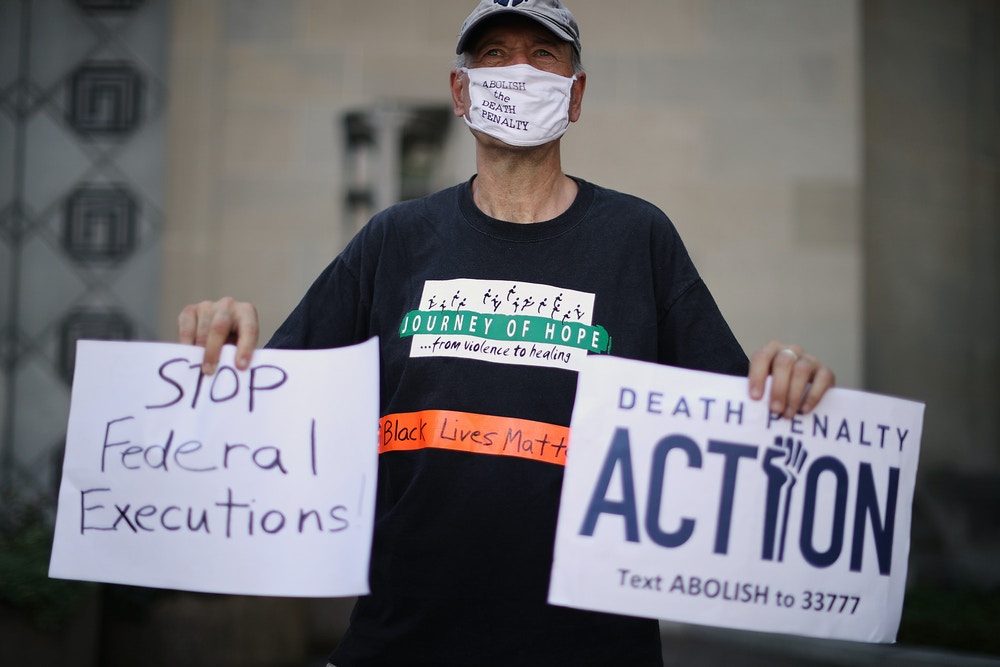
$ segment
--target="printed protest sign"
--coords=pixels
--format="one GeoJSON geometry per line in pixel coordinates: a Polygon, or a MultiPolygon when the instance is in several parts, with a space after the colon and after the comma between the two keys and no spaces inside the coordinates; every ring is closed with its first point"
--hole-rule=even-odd
{"type": "Polygon", "coordinates": [[[377,340],[352,347],[310,351],[256,350],[249,370],[237,371],[233,362],[235,347],[227,346],[214,376],[200,374],[201,348],[171,344],[82,341],[78,345],[66,447],[50,573],[54,577],[218,593],[314,597],[367,594],[377,466],[378,382],[377,340]]]}
{"type": "Polygon", "coordinates": [[[558,523],[549,602],[565,606],[724,627],[874,642],[894,642],[899,625],[909,550],[910,517],[923,415],[923,404],[843,389],[830,390],[814,413],[785,420],[769,413],[765,403],[747,397],[747,380],[606,357],[591,356],[580,375],[558,523]]]}

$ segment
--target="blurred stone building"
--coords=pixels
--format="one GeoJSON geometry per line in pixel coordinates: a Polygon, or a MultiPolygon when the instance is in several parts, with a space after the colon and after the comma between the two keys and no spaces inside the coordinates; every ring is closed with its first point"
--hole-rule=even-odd
{"type": "MultiPolygon", "coordinates": [[[[910,578],[1000,586],[1000,388],[1000,210],[998,206],[1000,103],[1000,4],[987,0],[570,0],[581,27],[588,82],[582,119],[563,138],[566,172],[649,199],[671,216],[740,341],[749,352],[772,337],[799,342],[837,370],[839,384],[927,402],[910,578]]],[[[257,304],[265,340],[323,268],[371,213],[388,204],[467,179],[474,171],[472,138],[451,112],[447,83],[458,28],[473,0],[363,2],[332,0],[0,0],[0,485],[54,491],[69,399],[74,343],[81,337],[173,340],[176,314],[185,303],[228,295],[257,304]]]]}

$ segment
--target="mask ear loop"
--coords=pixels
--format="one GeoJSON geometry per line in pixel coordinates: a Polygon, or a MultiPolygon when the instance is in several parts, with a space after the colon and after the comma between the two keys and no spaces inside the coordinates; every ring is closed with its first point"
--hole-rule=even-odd
{"type": "Polygon", "coordinates": [[[469,68],[465,66],[458,68],[459,76],[464,77],[465,81],[469,88],[468,92],[470,100],[469,108],[467,108],[462,116],[462,119],[468,127],[472,128],[473,127],[468,117],[471,112],[472,79],[469,73],[469,68]]]}

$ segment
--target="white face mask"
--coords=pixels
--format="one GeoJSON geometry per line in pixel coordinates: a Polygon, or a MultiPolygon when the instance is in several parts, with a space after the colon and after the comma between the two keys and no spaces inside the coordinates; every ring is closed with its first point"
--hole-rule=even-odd
{"type": "Polygon", "coordinates": [[[469,78],[470,108],[464,119],[468,126],[513,146],[537,146],[558,139],[569,127],[570,90],[576,77],[569,78],[539,70],[525,63],[503,67],[461,69],[469,78]]]}

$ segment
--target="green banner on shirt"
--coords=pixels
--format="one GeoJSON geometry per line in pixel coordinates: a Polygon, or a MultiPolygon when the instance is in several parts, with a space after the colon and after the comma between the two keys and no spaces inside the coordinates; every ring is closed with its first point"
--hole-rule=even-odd
{"type": "Polygon", "coordinates": [[[470,311],[429,311],[413,310],[405,316],[400,326],[400,337],[416,335],[466,335],[501,341],[519,341],[567,346],[596,353],[609,353],[611,345],[611,339],[604,327],[568,321],[564,322],[544,317],[485,313],[470,311]]]}

